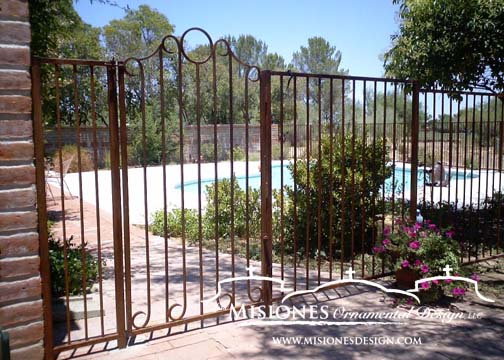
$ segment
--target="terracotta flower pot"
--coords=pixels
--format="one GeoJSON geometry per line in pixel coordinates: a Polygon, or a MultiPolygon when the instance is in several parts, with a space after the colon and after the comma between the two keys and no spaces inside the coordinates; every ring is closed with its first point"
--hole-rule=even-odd
{"type": "Polygon", "coordinates": [[[404,290],[413,289],[415,286],[415,281],[420,279],[419,274],[415,271],[409,268],[400,268],[402,269],[397,269],[395,275],[396,275],[396,279],[397,287],[404,290]]]}

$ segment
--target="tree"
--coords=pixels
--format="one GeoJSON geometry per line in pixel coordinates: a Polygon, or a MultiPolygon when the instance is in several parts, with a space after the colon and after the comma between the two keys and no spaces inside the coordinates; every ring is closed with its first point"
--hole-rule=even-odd
{"type": "MultiPolygon", "coordinates": [[[[73,0],[31,0],[29,4],[32,35],[31,47],[32,55],[42,57],[52,57],[98,59],[103,58],[103,49],[100,44],[100,30],[84,23],[73,7],[73,0]]],[[[60,97],[59,108],[62,123],[68,125],[73,124],[75,119],[74,92],[74,76],[72,66],[59,66],[59,85],[58,89],[60,97]]],[[[54,124],[56,120],[56,102],[55,67],[47,65],[41,67],[41,72],[43,107],[43,119],[46,124],[54,124]]],[[[82,67],[77,67],[77,88],[80,99],[88,99],[79,103],[79,119],[81,124],[91,123],[90,100],[90,73],[82,67]]],[[[102,69],[95,68],[95,74],[96,116],[99,123],[104,121],[106,114],[102,113],[104,85],[106,80],[102,69]]]]}
{"type": "Polygon", "coordinates": [[[454,91],[472,89],[480,87],[497,92],[504,90],[504,44],[501,40],[504,36],[504,0],[426,0],[422,1],[412,0],[393,0],[393,2],[400,5],[399,17],[400,21],[399,32],[392,36],[392,47],[384,55],[384,67],[388,76],[418,80],[422,86],[430,88],[435,86],[454,91]]]}
{"type": "MultiPolygon", "coordinates": [[[[291,65],[295,70],[306,73],[341,75],[348,74],[348,70],[340,68],[342,56],[341,52],[322,37],[313,37],[308,39],[308,46],[301,46],[299,51],[294,53],[291,65]]],[[[336,122],[340,121],[342,117],[341,110],[341,99],[343,95],[342,87],[340,81],[335,81],[333,85],[333,118],[336,122]]],[[[322,116],[325,121],[329,121],[330,117],[330,81],[324,81],[321,85],[322,116]]],[[[318,83],[315,81],[307,80],[309,83],[309,102],[318,105],[318,83]]],[[[307,99],[304,85],[298,84],[298,93],[301,99],[306,103],[307,99]]],[[[350,83],[347,81],[344,86],[345,94],[345,100],[350,92],[350,83]]],[[[300,118],[302,124],[304,119],[300,118]]],[[[313,108],[314,112],[317,109],[313,108]]]]}
{"type": "Polygon", "coordinates": [[[122,19],[116,20],[112,20],[108,25],[104,26],[103,31],[105,42],[109,57],[115,57],[122,60],[131,57],[142,57],[151,54],[159,45],[164,37],[173,33],[174,27],[164,15],[156,10],[146,5],[140,5],[137,10],[127,10],[126,16],[122,19]]]}

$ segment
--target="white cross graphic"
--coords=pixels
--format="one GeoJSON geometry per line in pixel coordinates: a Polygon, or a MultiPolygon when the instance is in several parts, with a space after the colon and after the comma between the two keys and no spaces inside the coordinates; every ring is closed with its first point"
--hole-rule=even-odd
{"type": "Polygon", "coordinates": [[[348,274],[349,279],[353,279],[353,274],[354,274],[357,272],[353,270],[351,266],[349,269],[350,270],[348,270],[344,273],[348,274]]]}
{"type": "Polygon", "coordinates": [[[246,267],[246,269],[249,273],[249,276],[254,276],[253,273],[255,269],[252,265],[248,267],[246,267]]]}
{"type": "Polygon", "coordinates": [[[446,275],[446,276],[450,276],[450,271],[454,269],[452,268],[448,265],[447,265],[441,270],[445,271],[446,275]]]}

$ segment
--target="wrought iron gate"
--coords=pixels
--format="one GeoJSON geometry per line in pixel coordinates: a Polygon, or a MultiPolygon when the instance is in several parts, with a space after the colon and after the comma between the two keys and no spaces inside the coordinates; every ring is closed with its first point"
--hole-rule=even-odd
{"type": "MultiPolygon", "coordinates": [[[[390,271],[372,251],[387,223],[394,227],[394,218],[415,219],[417,207],[426,212],[441,207],[444,201],[465,202],[461,211],[480,210],[485,199],[496,200],[502,188],[503,114],[494,95],[474,93],[460,94],[489,111],[470,127],[466,116],[463,135],[459,108],[457,121],[452,121],[454,100],[441,91],[420,89],[415,82],[390,79],[263,70],[239,61],[226,40],[213,41],[205,31],[194,27],[179,37],[169,36],[147,57],[105,62],[63,59],[33,59],[34,120],[45,323],[46,357],[83,346],[113,341],[124,348],[129,337],[191,323],[210,324],[228,319],[230,305],[270,304],[283,294],[269,281],[220,282],[225,279],[245,276],[260,267],[261,275],[284,280],[288,289],[310,288],[343,275],[344,268],[351,266],[361,278],[383,277],[390,271]],[[425,165],[444,158],[450,173],[456,171],[456,190],[428,188],[424,177],[425,165]],[[436,100],[449,104],[449,145],[444,144],[445,131],[430,131],[431,120],[437,118],[436,100]],[[208,38],[208,44],[190,52],[185,49],[185,36],[196,29],[208,38]],[[486,196],[472,201],[473,173],[486,174],[486,196]],[[61,276],[51,279],[51,261],[59,261],[61,276]],[[467,134],[478,127],[489,130],[477,139],[467,134]],[[465,136],[463,158],[460,138],[465,136]],[[459,187],[458,172],[465,174],[459,187]],[[205,301],[217,294],[217,301],[205,301]],[[50,230],[43,226],[51,219],[50,230]]],[[[464,247],[463,261],[501,255],[502,205],[494,208],[484,243],[464,247]]]]}

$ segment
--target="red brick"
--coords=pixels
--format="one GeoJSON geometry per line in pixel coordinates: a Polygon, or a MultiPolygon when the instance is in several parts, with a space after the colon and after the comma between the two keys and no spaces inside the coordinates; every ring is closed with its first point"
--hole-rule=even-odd
{"type": "Polygon", "coordinates": [[[24,302],[8,306],[4,306],[0,308],[0,324],[2,324],[2,327],[10,327],[15,325],[20,324],[41,320],[42,318],[43,307],[42,306],[42,300],[38,300],[36,301],[28,302],[24,302]]]}
{"type": "Polygon", "coordinates": [[[12,328],[6,330],[10,336],[10,344],[11,348],[18,348],[24,346],[33,344],[38,342],[43,339],[43,322],[40,321],[26,325],[12,328]]]}
{"type": "Polygon", "coordinates": [[[0,259],[0,279],[7,280],[11,278],[15,278],[33,276],[39,274],[40,264],[40,260],[39,256],[31,256],[27,257],[11,258],[0,259]]]}
{"type": "Polygon", "coordinates": [[[30,66],[30,51],[29,47],[4,47],[0,46],[0,65],[19,66],[30,66]]]}
{"type": "Polygon", "coordinates": [[[0,213],[0,229],[3,231],[10,231],[28,229],[33,229],[37,227],[37,213],[34,211],[24,211],[22,212],[14,212],[0,213]]]}
{"type": "Polygon", "coordinates": [[[0,166],[0,186],[11,185],[29,185],[35,183],[35,167],[30,165],[22,165],[18,166],[0,166]]]}
{"type": "MultiPolygon", "coordinates": [[[[5,71],[0,71],[0,89],[5,90],[31,90],[31,79],[30,75],[28,71],[7,71],[3,70],[5,71]]],[[[1,34],[1,27],[0,32],[1,34]]]]}
{"type": "Polygon", "coordinates": [[[0,120],[0,139],[11,139],[31,137],[33,134],[32,121],[22,120],[0,120]]]}
{"type": "Polygon", "coordinates": [[[14,161],[33,160],[34,152],[33,143],[28,141],[15,141],[11,142],[0,142],[0,161],[14,161]]]}
{"type": "Polygon", "coordinates": [[[42,342],[35,344],[30,346],[12,350],[10,354],[11,360],[24,360],[28,359],[33,360],[41,360],[44,358],[43,347],[42,342]]]}
{"type": "Polygon", "coordinates": [[[0,113],[17,114],[31,114],[32,109],[31,106],[32,106],[31,97],[27,96],[9,95],[0,96],[0,113]]]}
{"type": "Polygon", "coordinates": [[[31,207],[35,205],[36,201],[36,194],[34,189],[30,187],[31,188],[3,190],[0,190],[0,210],[6,210],[24,208],[31,207]]]}
{"type": "Polygon", "coordinates": [[[16,234],[6,236],[0,236],[0,257],[17,256],[25,256],[38,254],[39,248],[39,235],[35,232],[16,234]]]}
{"type": "Polygon", "coordinates": [[[0,282],[0,304],[9,303],[16,301],[20,301],[37,298],[37,299],[41,297],[41,281],[40,277],[34,277],[32,278],[18,281],[6,282],[0,282]]]}
{"type": "Polygon", "coordinates": [[[29,23],[12,22],[0,22],[0,43],[7,44],[16,44],[29,45],[31,37],[30,28],[29,23]]]}
{"type": "Polygon", "coordinates": [[[29,15],[28,4],[27,0],[10,0],[6,1],[2,1],[0,8],[0,16],[9,18],[22,19],[28,19],[29,15]]]}

